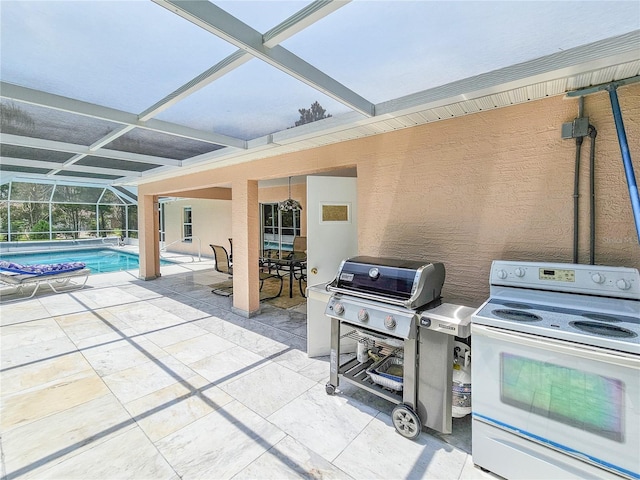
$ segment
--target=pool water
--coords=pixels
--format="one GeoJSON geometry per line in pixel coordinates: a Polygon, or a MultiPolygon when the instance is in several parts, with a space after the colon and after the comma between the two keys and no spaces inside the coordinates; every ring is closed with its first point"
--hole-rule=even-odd
{"type": "MultiPolygon", "coordinates": [[[[3,254],[0,259],[6,261],[27,265],[72,262],[84,262],[93,273],[105,273],[118,271],[139,269],[139,259],[138,255],[109,249],[84,249],[80,250],[53,251],[41,253],[3,254]]],[[[161,259],[161,265],[167,265],[172,264],[172,262],[161,259]]]]}

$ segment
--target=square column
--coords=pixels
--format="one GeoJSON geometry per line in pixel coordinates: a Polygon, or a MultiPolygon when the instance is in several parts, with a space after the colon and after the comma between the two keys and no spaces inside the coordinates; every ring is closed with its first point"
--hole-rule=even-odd
{"type": "Polygon", "coordinates": [[[238,314],[247,317],[253,316],[260,312],[259,273],[259,248],[260,230],[258,192],[258,182],[254,180],[239,179],[232,182],[232,230],[234,250],[233,257],[233,311],[238,314]]]}
{"type": "Polygon", "coordinates": [[[139,256],[140,269],[139,278],[146,280],[152,280],[161,276],[160,269],[159,232],[158,197],[151,195],[139,196],[138,205],[139,256]]]}

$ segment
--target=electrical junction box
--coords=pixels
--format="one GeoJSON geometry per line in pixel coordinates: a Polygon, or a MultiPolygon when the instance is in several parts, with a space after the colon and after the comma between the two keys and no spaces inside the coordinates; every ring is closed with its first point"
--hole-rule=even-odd
{"type": "Polygon", "coordinates": [[[580,117],[575,119],[571,122],[563,123],[562,125],[561,138],[566,139],[574,138],[583,137],[588,135],[589,121],[588,117],[580,117]]]}

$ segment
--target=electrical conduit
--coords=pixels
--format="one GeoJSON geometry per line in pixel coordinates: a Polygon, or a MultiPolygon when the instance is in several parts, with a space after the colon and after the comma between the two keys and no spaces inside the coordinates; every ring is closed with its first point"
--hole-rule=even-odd
{"type": "Polygon", "coordinates": [[[613,84],[607,88],[609,94],[621,152],[628,186],[634,219],[639,243],[640,243],[640,198],[632,164],[621,112],[616,89],[617,85],[613,84]]]}

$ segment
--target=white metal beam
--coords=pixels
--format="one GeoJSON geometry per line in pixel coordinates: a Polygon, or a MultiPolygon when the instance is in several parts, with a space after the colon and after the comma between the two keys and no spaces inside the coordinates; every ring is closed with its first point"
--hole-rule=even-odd
{"type": "Polygon", "coordinates": [[[238,50],[227,57],[172,93],[141,113],[138,117],[140,121],[147,121],[156,115],[167,109],[181,100],[211,83],[252,59],[253,57],[243,50],[238,50]]]}
{"type": "Polygon", "coordinates": [[[137,115],[122,111],[45,92],[32,89],[5,82],[0,82],[0,97],[72,113],[158,132],[182,137],[209,143],[240,148],[245,148],[246,142],[240,139],[224,135],[207,132],[164,121],[153,120],[148,122],[140,121],[137,115]]]}
{"type": "Polygon", "coordinates": [[[70,165],[66,166],[60,163],[37,160],[28,160],[20,158],[7,157],[3,156],[0,159],[0,165],[4,165],[48,169],[59,171],[68,171],[109,175],[118,176],[142,176],[142,172],[132,171],[134,170],[113,169],[101,167],[97,167],[77,165],[70,165]]]}
{"type": "Polygon", "coordinates": [[[349,107],[368,116],[374,116],[375,112],[374,105],[370,102],[279,45],[269,48],[263,45],[263,38],[262,34],[210,2],[193,0],[152,0],[160,5],[215,35],[288,74],[349,107]]]}
{"type": "MultiPolygon", "coordinates": [[[[140,121],[147,121],[178,102],[244,64],[254,57],[242,48],[235,52],[193,79],[138,115],[140,121]]],[[[270,48],[292,36],[312,24],[350,2],[352,0],[316,0],[263,35],[264,45],[270,48]]]]}
{"type": "Polygon", "coordinates": [[[2,134],[2,141],[3,144],[57,151],[107,158],[151,164],[175,166],[182,166],[182,161],[168,158],[124,152],[114,150],[102,149],[96,152],[89,151],[89,147],[74,144],[40,139],[10,134],[2,134]]]}
{"type": "Polygon", "coordinates": [[[325,17],[351,2],[351,0],[316,0],[305,7],[263,35],[263,44],[265,47],[272,48],[321,19],[325,17]]]}
{"type": "Polygon", "coordinates": [[[76,185],[81,184],[84,186],[94,186],[103,187],[106,185],[111,185],[116,180],[89,178],[82,178],[70,176],[52,176],[48,174],[39,174],[15,172],[15,175],[12,179],[13,183],[17,181],[39,183],[52,183],[62,185],[76,185]]]}

